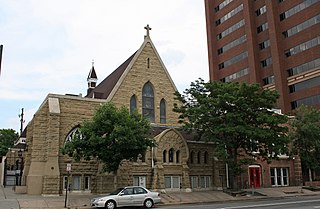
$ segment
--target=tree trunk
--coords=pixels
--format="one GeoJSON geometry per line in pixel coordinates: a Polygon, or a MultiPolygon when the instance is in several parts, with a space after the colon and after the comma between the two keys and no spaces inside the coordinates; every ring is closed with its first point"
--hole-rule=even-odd
{"type": "Polygon", "coordinates": [[[312,182],[312,171],[309,167],[308,172],[309,170],[309,181],[312,182]]]}
{"type": "Polygon", "coordinates": [[[238,171],[237,164],[238,166],[237,149],[235,148],[230,150],[230,159],[231,163],[230,168],[230,185],[232,190],[239,190],[238,183],[238,178],[237,178],[239,174],[238,175],[237,169],[238,171]]]}

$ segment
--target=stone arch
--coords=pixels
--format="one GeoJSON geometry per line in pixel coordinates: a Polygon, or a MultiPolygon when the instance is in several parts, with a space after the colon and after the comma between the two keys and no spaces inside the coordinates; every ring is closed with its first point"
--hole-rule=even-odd
{"type": "Polygon", "coordinates": [[[60,147],[64,145],[69,134],[77,128],[80,128],[82,121],[81,122],[79,121],[75,121],[77,122],[70,123],[66,128],[60,129],[60,147]]]}
{"type": "Polygon", "coordinates": [[[175,129],[167,129],[155,137],[156,141],[158,145],[155,149],[154,154],[154,158],[156,162],[162,162],[163,160],[163,151],[165,150],[169,150],[173,148],[175,150],[179,150],[180,163],[185,164],[186,164],[189,158],[189,150],[186,141],[180,132],[179,132],[175,129]]]}

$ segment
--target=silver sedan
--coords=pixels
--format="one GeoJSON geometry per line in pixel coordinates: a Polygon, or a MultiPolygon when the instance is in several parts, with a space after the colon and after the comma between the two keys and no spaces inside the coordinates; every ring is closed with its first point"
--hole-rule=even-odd
{"type": "Polygon", "coordinates": [[[124,188],[120,188],[106,196],[102,197],[95,198],[91,200],[91,206],[96,208],[100,208],[100,207],[108,209],[114,209],[118,207],[131,206],[143,206],[146,208],[152,208],[155,204],[161,202],[160,193],[156,192],[149,191],[149,190],[143,187],[139,186],[129,186],[124,188]]]}

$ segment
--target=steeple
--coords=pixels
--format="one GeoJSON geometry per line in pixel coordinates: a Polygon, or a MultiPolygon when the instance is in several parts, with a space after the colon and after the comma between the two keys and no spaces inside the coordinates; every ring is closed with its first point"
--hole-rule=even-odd
{"type": "Polygon", "coordinates": [[[94,67],[94,61],[92,61],[92,68],[90,70],[89,74],[87,78],[88,87],[87,91],[87,95],[96,87],[97,79],[98,81],[97,77],[94,67]]]}

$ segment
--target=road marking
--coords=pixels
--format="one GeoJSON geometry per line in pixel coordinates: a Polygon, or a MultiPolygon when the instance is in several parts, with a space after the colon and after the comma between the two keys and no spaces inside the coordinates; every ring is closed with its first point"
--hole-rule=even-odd
{"type": "MultiPolygon", "coordinates": [[[[230,207],[218,208],[221,209],[233,209],[248,208],[265,207],[270,206],[283,205],[301,203],[318,202],[320,202],[320,200],[306,200],[304,201],[298,201],[288,202],[274,203],[264,204],[250,205],[242,206],[230,207]]],[[[319,206],[316,208],[320,208],[320,206],[319,206]]]]}

